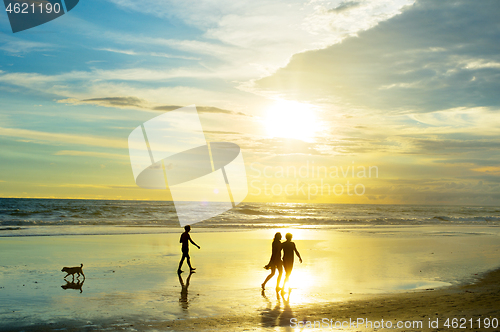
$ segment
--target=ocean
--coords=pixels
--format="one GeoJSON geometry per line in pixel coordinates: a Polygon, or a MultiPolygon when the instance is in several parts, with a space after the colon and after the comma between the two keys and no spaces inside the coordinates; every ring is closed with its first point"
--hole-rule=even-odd
{"type": "MultiPolygon", "coordinates": [[[[389,226],[402,225],[445,225],[450,224],[496,226],[500,225],[500,207],[484,206],[393,205],[358,205],[336,204],[286,203],[244,203],[216,217],[197,223],[195,227],[208,229],[215,228],[250,229],[275,228],[279,227],[288,228],[332,228],[355,225],[385,225],[389,226]]],[[[164,201],[96,200],[68,199],[46,199],[0,198],[0,236],[46,235],[69,234],[73,232],[80,234],[88,231],[92,234],[123,233],[145,233],[168,232],[171,228],[178,232],[179,224],[173,203],[164,201]],[[87,226],[84,231],[68,226],[87,226]]]]}

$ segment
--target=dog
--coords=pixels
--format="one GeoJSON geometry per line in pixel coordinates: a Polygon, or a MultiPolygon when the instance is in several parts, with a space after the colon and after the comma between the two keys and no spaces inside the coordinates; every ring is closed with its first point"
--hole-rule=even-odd
{"type": "Polygon", "coordinates": [[[71,275],[74,277],[75,274],[79,275],[76,277],[78,278],[80,277],[80,273],[85,279],[85,276],[82,270],[83,266],[83,264],[81,264],[80,267],[63,267],[61,271],[64,272],[68,273],[67,274],[64,278],[65,278],[70,275],[71,275]]]}

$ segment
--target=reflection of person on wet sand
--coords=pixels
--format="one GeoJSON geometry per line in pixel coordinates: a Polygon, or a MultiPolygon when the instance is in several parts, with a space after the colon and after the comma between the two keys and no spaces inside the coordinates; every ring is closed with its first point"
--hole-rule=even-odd
{"type": "Polygon", "coordinates": [[[277,232],[272,243],[272,253],[271,258],[269,264],[265,267],[266,269],[271,268],[271,273],[266,277],[265,281],[261,285],[264,291],[266,283],[274,276],[276,268],[278,271],[278,276],[276,289],[279,290],[279,285],[282,275],[282,271],[281,248],[281,237],[282,239],[281,233],[277,232]]]}
{"type": "Polygon", "coordinates": [[[187,278],[186,280],[186,284],[184,284],[181,274],[178,274],[179,281],[181,286],[181,292],[179,301],[183,309],[187,310],[188,308],[188,288],[190,284],[190,280],[193,273],[192,271],[187,278]]]}
{"type": "Polygon", "coordinates": [[[285,286],[289,278],[293,268],[294,258],[294,253],[298,256],[300,263],[302,263],[302,259],[297,249],[296,248],[295,243],[291,241],[292,237],[292,233],[286,233],[286,241],[282,243],[283,257],[283,265],[285,270],[285,274],[286,274],[282,289],[282,293],[285,289],[285,286]]]}
{"type": "Polygon", "coordinates": [[[183,272],[181,269],[182,266],[185,258],[187,259],[187,263],[190,269],[191,274],[196,269],[191,266],[191,265],[189,253],[189,242],[190,242],[194,245],[200,249],[200,245],[199,247],[191,238],[189,234],[191,228],[188,224],[184,227],[185,231],[181,236],[180,239],[180,243],[182,243],[182,255],[183,253],[178,269],[177,273],[181,273],[183,272]]]}
{"type": "Polygon", "coordinates": [[[281,294],[283,299],[284,307],[282,312],[280,316],[279,315],[278,325],[284,327],[290,327],[290,323],[292,318],[294,318],[293,312],[289,302],[290,302],[290,300],[291,290],[290,290],[287,297],[285,298],[283,291],[281,294]]]}
{"type": "Polygon", "coordinates": [[[271,300],[269,300],[265,294],[265,290],[262,290],[261,296],[266,300],[267,304],[268,302],[267,308],[261,311],[261,323],[263,327],[273,327],[277,326],[277,320],[281,313],[281,306],[279,294],[277,291],[277,300],[276,304],[273,309],[271,300]]]}

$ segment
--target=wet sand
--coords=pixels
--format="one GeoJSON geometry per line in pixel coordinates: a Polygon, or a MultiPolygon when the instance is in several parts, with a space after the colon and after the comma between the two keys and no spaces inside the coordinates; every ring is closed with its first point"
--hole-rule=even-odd
{"type": "MultiPolygon", "coordinates": [[[[261,294],[260,285],[268,272],[261,267],[269,260],[271,240],[276,230],[226,231],[193,229],[192,236],[202,249],[191,248],[191,257],[198,271],[189,278],[186,272],[179,278],[175,272],[180,256],[179,233],[159,234],[17,237],[0,239],[0,330],[152,330],[260,330],[264,331],[290,330],[290,319],[313,322],[326,318],[340,321],[361,318],[374,320],[422,320],[423,328],[405,330],[425,330],[429,319],[455,318],[500,317],[493,309],[499,302],[499,272],[491,273],[478,284],[476,279],[486,271],[498,268],[500,264],[500,227],[452,226],[427,226],[423,227],[346,227],[335,229],[281,229],[282,234],[291,231],[304,261],[303,265],[296,262],[291,281],[291,293],[277,294],[273,291],[275,279],[270,280],[266,293],[261,294]],[[61,266],[74,266],[83,263],[86,280],[82,283],[64,281],[61,266]]],[[[371,330],[352,326],[343,330],[371,330]]]]}
{"type": "Polygon", "coordinates": [[[387,325],[387,321],[391,321],[394,330],[403,331],[451,331],[462,330],[485,331],[500,331],[500,269],[485,274],[481,279],[474,283],[434,290],[415,291],[401,294],[378,295],[369,297],[363,300],[355,300],[342,303],[334,303],[293,307],[286,303],[286,293],[280,302],[264,311],[259,315],[222,315],[217,317],[182,320],[154,323],[135,323],[132,327],[138,330],[150,329],[184,331],[190,330],[203,331],[259,331],[264,330],[295,331],[298,323],[307,330],[319,331],[323,330],[364,331],[378,331],[382,328],[375,328],[377,322],[387,325]],[[332,319],[339,322],[357,321],[363,319],[359,325],[340,328],[332,327],[336,323],[331,323],[332,319]],[[397,321],[404,322],[411,322],[412,328],[396,328],[397,321]],[[446,320],[451,319],[448,323],[453,324],[452,318],[457,318],[458,328],[445,326],[446,320]],[[308,320],[313,325],[316,320],[316,328],[307,328],[308,320]],[[328,319],[329,323],[322,322],[323,317],[328,319]],[[479,320],[483,326],[479,328],[479,320]],[[296,319],[291,325],[291,319],[296,319]],[[489,323],[489,327],[484,326],[489,323]]]}

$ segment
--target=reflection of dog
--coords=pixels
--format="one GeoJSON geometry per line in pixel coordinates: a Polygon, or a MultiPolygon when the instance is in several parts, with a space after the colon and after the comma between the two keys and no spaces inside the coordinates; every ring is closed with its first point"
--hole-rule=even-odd
{"type": "Polygon", "coordinates": [[[78,274],[77,278],[78,276],[79,278],[80,274],[85,278],[85,275],[84,275],[82,270],[83,266],[83,264],[81,264],[80,267],[63,267],[61,271],[64,272],[68,273],[67,274],[64,278],[65,278],[70,275],[72,275],[74,279],[74,275],[74,274],[78,274]]]}
{"type": "Polygon", "coordinates": [[[80,293],[82,293],[82,287],[84,283],[84,280],[80,281],[79,279],[77,282],[71,282],[66,280],[66,284],[61,286],[64,290],[69,289],[73,289],[80,290],[80,293]]]}

